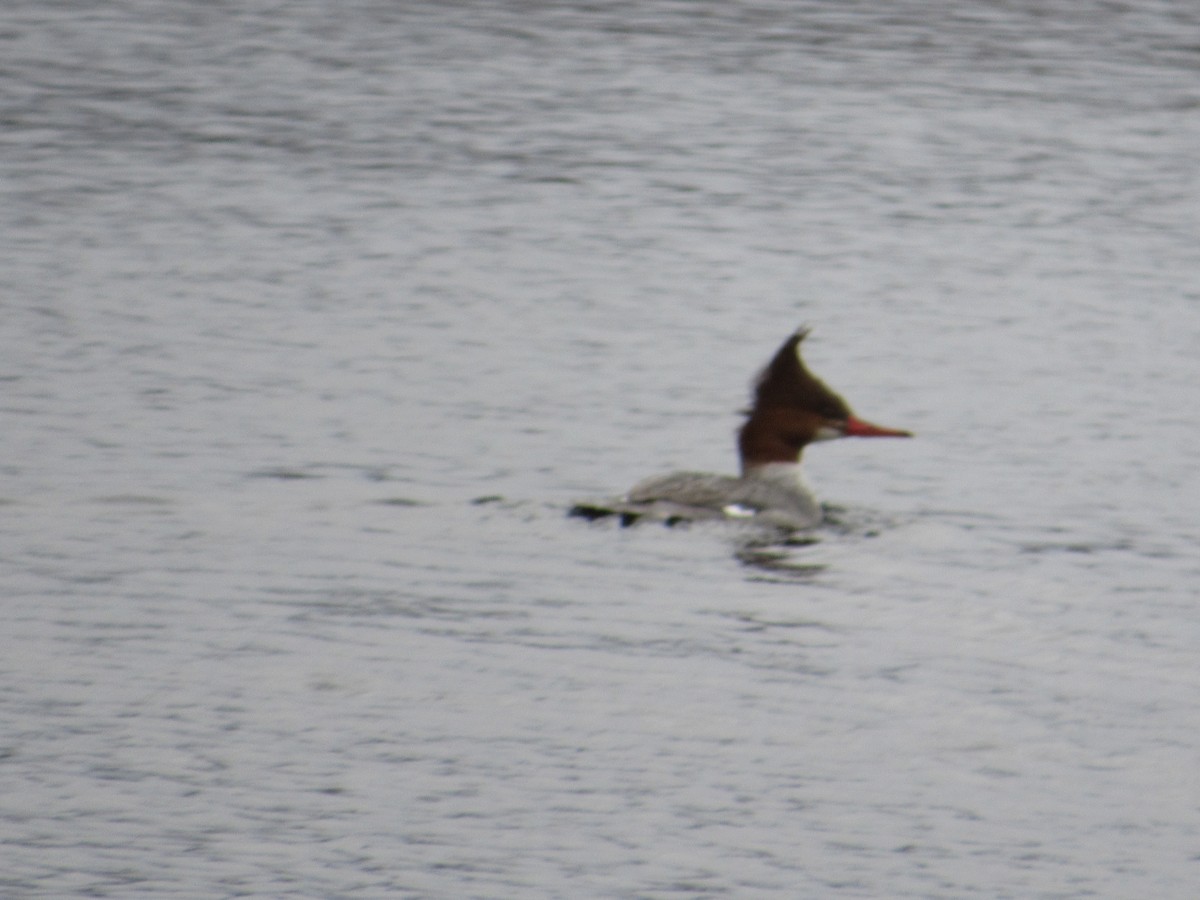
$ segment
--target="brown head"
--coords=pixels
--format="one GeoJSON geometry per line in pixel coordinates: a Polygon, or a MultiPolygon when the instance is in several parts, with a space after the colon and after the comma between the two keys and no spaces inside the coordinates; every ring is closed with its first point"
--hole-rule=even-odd
{"type": "Polygon", "coordinates": [[[815,441],[846,437],[910,437],[910,432],[878,426],[855,417],[845,401],[806,369],[800,354],[800,345],[810,330],[802,327],[786,340],[759,376],[754,387],[754,404],[739,434],[739,446],[743,471],[768,463],[797,463],[804,446],[815,441]]]}

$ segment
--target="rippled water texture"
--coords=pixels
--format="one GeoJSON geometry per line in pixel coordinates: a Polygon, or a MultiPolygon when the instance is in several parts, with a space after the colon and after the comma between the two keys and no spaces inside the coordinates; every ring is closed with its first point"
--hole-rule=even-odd
{"type": "Polygon", "coordinates": [[[1193,898],[1200,875],[1197,457],[1200,14],[1192,3],[681,2],[118,2],[83,5],[14,1],[0,11],[0,341],[0,587],[4,600],[0,693],[0,893],[7,897],[694,897],[1193,898]],[[845,441],[811,448],[805,465],[832,521],[804,544],[762,547],[740,527],[627,528],[566,518],[568,507],[673,468],[734,472],[733,436],[751,376],[792,328],[808,322],[807,362],[866,418],[918,432],[913,442],[845,441]]]}

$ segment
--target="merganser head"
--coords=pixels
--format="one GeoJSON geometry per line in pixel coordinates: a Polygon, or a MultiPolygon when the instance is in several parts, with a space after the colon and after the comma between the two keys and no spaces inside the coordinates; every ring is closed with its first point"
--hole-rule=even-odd
{"type": "Polygon", "coordinates": [[[802,449],[811,442],[847,437],[912,437],[909,431],[881,427],[856,417],[843,399],[807,370],[800,354],[800,345],[809,332],[809,328],[800,328],[786,340],[758,377],[754,390],[754,403],[739,434],[739,447],[744,472],[755,467],[772,463],[798,463],[802,449]]]}

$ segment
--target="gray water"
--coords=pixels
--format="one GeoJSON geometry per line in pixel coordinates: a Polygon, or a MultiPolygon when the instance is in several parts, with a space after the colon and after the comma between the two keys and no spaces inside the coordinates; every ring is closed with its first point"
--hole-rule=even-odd
{"type": "Polygon", "coordinates": [[[1200,12],[1191,2],[680,2],[117,2],[89,5],[15,1],[0,13],[1,588],[4,605],[0,707],[0,892],[6,897],[687,897],[1192,898],[1200,875],[1200,694],[1195,413],[1200,372],[1200,12]],[[752,374],[799,323],[814,325],[807,361],[865,417],[918,432],[915,441],[846,441],[811,448],[805,467],[834,520],[807,546],[751,548],[739,527],[631,528],[566,518],[567,508],[675,467],[734,472],[733,434],[752,374]]]}

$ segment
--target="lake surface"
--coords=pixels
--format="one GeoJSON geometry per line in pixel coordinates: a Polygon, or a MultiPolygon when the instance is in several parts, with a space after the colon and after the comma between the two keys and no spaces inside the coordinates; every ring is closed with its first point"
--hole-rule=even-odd
{"type": "Polygon", "coordinates": [[[820,898],[1193,898],[1200,875],[1200,646],[1196,414],[1200,364],[1200,9],[1189,3],[681,2],[116,2],[88,7],[16,0],[0,14],[1,520],[0,891],[5,897],[820,898]],[[788,333],[805,322],[807,362],[866,418],[917,432],[915,441],[844,441],[810,448],[805,467],[832,520],[805,545],[762,548],[739,526],[620,528],[566,517],[573,501],[619,494],[640,478],[677,468],[735,472],[733,437],[752,377],[788,333]]]}

